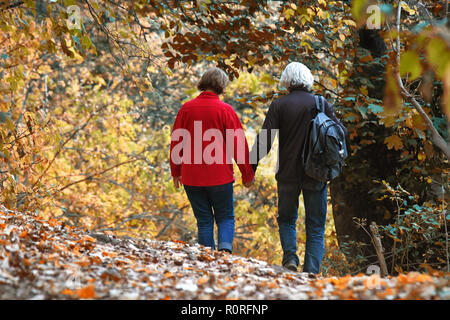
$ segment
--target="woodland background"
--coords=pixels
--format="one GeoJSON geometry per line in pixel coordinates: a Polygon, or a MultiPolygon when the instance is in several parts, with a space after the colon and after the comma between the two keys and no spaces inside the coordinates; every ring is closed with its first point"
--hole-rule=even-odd
{"type": "MultiPolygon", "coordinates": [[[[350,132],[348,165],[341,176],[331,184],[326,234],[326,254],[321,273],[332,275],[356,274],[377,261],[368,226],[373,220],[378,224],[389,273],[435,269],[449,271],[448,228],[449,173],[450,61],[450,35],[447,23],[448,1],[299,1],[142,1],[101,1],[89,0],[2,1],[0,7],[0,203],[9,209],[30,212],[93,232],[163,240],[196,241],[195,220],[184,192],[174,190],[168,162],[171,125],[181,104],[197,95],[196,82],[209,66],[223,67],[233,81],[222,98],[236,110],[248,133],[259,129],[271,100],[285,93],[277,88],[279,76],[289,61],[299,61],[310,67],[316,77],[314,90],[333,103],[338,116],[350,132]],[[373,17],[367,8],[375,3],[381,14],[380,29],[369,29],[366,24],[373,17]]],[[[275,153],[258,170],[255,185],[249,190],[235,183],[236,254],[280,264],[281,256],[276,219],[276,184],[274,176],[275,153]]],[[[300,253],[305,241],[302,206],[298,223],[300,253]]]]}

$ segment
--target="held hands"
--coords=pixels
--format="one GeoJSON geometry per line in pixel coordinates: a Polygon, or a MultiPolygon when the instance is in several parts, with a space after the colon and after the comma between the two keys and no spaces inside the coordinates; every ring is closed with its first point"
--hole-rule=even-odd
{"type": "Polygon", "coordinates": [[[173,182],[176,189],[179,189],[181,183],[180,182],[181,177],[173,177],[173,182]]]}
{"type": "Polygon", "coordinates": [[[252,185],[253,187],[253,185],[255,181],[254,177],[252,180],[245,182],[243,180],[243,184],[246,188],[250,188],[252,185]]]}

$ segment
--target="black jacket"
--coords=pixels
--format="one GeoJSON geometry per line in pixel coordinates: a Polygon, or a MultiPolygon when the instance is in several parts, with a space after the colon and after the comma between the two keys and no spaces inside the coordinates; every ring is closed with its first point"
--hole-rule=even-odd
{"type": "MultiPolygon", "coordinates": [[[[274,138],[270,129],[279,129],[279,154],[278,163],[279,167],[275,176],[277,182],[299,183],[302,188],[317,190],[323,188],[324,184],[307,176],[301,163],[301,155],[307,136],[309,125],[313,117],[313,111],[315,107],[315,102],[314,95],[300,89],[291,91],[288,95],[275,99],[271,104],[267,113],[262,129],[266,129],[266,131],[260,131],[251,152],[252,159],[257,159],[257,162],[270,151],[274,138]],[[268,141],[267,146],[267,150],[259,150],[265,146],[261,141],[268,141]]],[[[340,124],[346,133],[348,132],[343,125],[337,119],[332,106],[327,102],[325,104],[325,113],[333,120],[340,124]]],[[[256,173],[257,164],[253,164],[253,168],[256,173]]]]}

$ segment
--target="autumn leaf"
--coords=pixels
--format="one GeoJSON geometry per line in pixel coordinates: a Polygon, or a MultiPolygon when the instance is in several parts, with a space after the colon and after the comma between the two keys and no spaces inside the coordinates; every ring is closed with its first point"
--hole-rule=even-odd
{"type": "Polygon", "coordinates": [[[286,9],[284,12],[285,18],[289,20],[291,16],[293,16],[295,13],[293,9],[289,8],[290,9],[286,9]]]}
{"type": "Polygon", "coordinates": [[[366,63],[372,61],[373,61],[373,57],[371,55],[367,55],[362,57],[361,56],[360,61],[366,63]]]}
{"type": "Polygon", "coordinates": [[[65,288],[67,289],[64,289],[60,292],[64,295],[72,295],[76,294],[76,292],[72,290],[65,288]]]}
{"type": "Polygon", "coordinates": [[[400,76],[404,76],[409,73],[410,75],[409,81],[412,81],[416,79],[421,75],[422,71],[422,67],[419,56],[416,52],[412,51],[407,51],[403,53],[402,52],[400,63],[400,76]]]}
{"type": "Polygon", "coordinates": [[[92,284],[78,290],[74,293],[77,295],[82,299],[88,299],[95,298],[96,294],[95,293],[95,286],[92,284]]]}
{"type": "Polygon", "coordinates": [[[94,238],[88,235],[86,235],[80,240],[83,241],[92,242],[96,242],[98,241],[94,238]]]}
{"type": "Polygon", "coordinates": [[[352,9],[351,11],[352,15],[357,22],[360,22],[361,18],[365,15],[364,13],[364,9],[366,6],[366,0],[355,0],[353,1],[352,2],[352,9]]]}
{"type": "Polygon", "coordinates": [[[393,149],[398,150],[399,150],[404,147],[401,139],[398,135],[393,135],[391,136],[386,138],[384,141],[388,148],[389,149],[395,148],[393,149]]]}
{"type": "Polygon", "coordinates": [[[402,9],[403,9],[411,15],[416,13],[416,11],[410,8],[406,2],[402,1],[400,2],[402,9]]]}
{"type": "Polygon", "coordinates": [[[360,86],[360,93],[366,96],[368,95],[368,90],[366,86],[362,86],[361,88],[360,86]]]}
{"type": "Polygon", "coordinates": [[[437,75],[442,79],[444,76],[446,71],[450,64],[450,52],[448,46],[443,39],[437,38],[432,38],[428,44],[426,49],[427,51],[427,57],[430,63],[433,67],[437,75]]]}
{"type": "Polygon", "coordinates": [[[90,265],[91,264],[89,260],[87,259],[84,260],[76,261],[74,263],[82,267],[86,267],[90,265]]]}

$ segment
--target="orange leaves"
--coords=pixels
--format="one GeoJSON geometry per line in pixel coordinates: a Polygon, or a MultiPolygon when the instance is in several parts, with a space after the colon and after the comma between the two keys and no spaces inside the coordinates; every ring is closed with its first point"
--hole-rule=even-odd
{"type": "Polygon", "coordinates": [[[272,281],[267,283],[267,287],[270,289],[274,289],[279,288],[279,285],[275,282],[272,281]]]}
{"type": "Polygon", "coordinates": [[[75,293],[73,290],[69,289],[65,288],[67,289],[64,289],[60,292],[64,295],[74,295],[75,293]]]}
{"type": "Polygon", "coordinates": [[[384,291],[380,292],[376,292],[376,296],[380,299],[387,299],[394,295],[395,294],[395,290],[391,288],[388,288],[384,291]]]}
{"type": "MultiPolygon", "coordinates": [[[[107,270],[101,274],[101,279],[109,281],[110,280],[117,282],[117,281],[121,280],[121,276],[119,272],[115,269],[111,269],[107,270]]],[[[148,283],[151,284],[151,282],[152,281],[148,280],[148,283]]]]}
{"type": "Polygon", "coordinates": [[[368,289],[368,290],[377,288],[380,284],[380,276],[376,274],[374,274],[365,278],[363,281],[364,288],[368,289]]]}
{"type": "Polygon", "coordinates": [[[92,257],[89,257],[89,259],[90,263],[99,265],[99,264],[103,263],[102,262],[101,258],[100,258],[96,256],[92,257]]]}
{"type": "Polygon", "coordinates": [[[83,288],[76,290],[67,289],[67,288],[62,290],[61,293],[64,295],[69,295],[82,299],[91,299],[96,297],[95,288],[96,287],[92,284],[89,285],[83,288]]]}
{"type": "Polygon", "coordinates": [[[29,259],[25,258],[23,260],[24,265],[28,267],[31,265],[31,261],[30,263],[29,259]]]}
{"type": "MultiPolygon", "coordinates": [[[[24,217],[17,215],[14,221],[19,221],[18,225],[8,225],[0,231],[0,236],[5,228],[27,231],[26,237],[20,238],[18,230],[15,237],[23,250],[6,252],[3,246],[10,246],[10,242],[0,243],[0,257],[8,257],[9,270],[0,269],[0,275],[10,273],[26,282],[26,286],[42,292],[44,296],[49,292],[58,298],[75,299],[135,299],[139,298],[152,299],[269,299],[273,298],[280,299],[383,299],[436,297],[438,278],[426,274],[412,273],[382,280],[376,275],[369,276],[361,274],[354,277],[349,275],[339,278],[309,277],[302,273],[292,273],[260,261],[221,253],[189,244],[158,241],[132,240],[122,241],[115,245],[97,243],[88,251],[81,243],[92,243],[90,238],[77,229],[73,229],[72,235],[60,232],[58,228],[47,233],[47,238],[53,240],[43,240],[39,242],[31,240],[43,229],[47,229],[49,225],[44,221],[35,229],[30,216],[25,216],[27,221],[20,221],[24,217]],[[174,261],[184,261],[180,265],[174,261]],[[25,230],[19,229],[28,226],[25,230]]],[[[448,284],[441,281],[442,288],[448,284]]],[[[9,279],[2,277],[2,282],[9,279]]]]}
{"type": "Polygon", "coordinates": [[[90,236],[86,235],[84,235],[81,239],[76,242],[79,243],[81,247],[85,248],[83,249],[91,250],[96,242],[96,239],[90,236]]]}
{"type": "Polygon", "coordinates": [[[286,274],[284,275],[286,279],[290,280],[294,280],[294,279],[290,274],[286,274]]]}
{"type": "Polygon", "coordinates": [[[359,60],[362,62],[366,63],[372,61],[373,61],[373,57],[371,55],[368,55],[361,57],[359,60]]]}
{"type": "Polygon", "coordinates": [[[274,289],[279,288],[279,285],[275,282],[277,281],[264,281],[259,284],[260,287],[266,287],[270,289],[274,289]]]}
{"type": "Polygon", "coordinates": [[[75,246],[72,251],[73,253],[74,254],[78,256],[82,253],[80,253],[80,248],[79,246],[75,246]]]}
{"type": "Polygon", "coordinates": [[[207,277],[202,277],[198,279],[197,283],[199,286],[203,285],[208,282],[209,278],[207,277]]]}
{"type": "Polygon", "coordinates": [[[61,224],[61,222],[53,218],[51,218],[48,220],[48,224],[53,227],[58,226],[62,225],[61,224]]]}
{"type": "Polygon", "coordinates": [[[415,272],[411,272],[411,273],[404,275],[406,274],[400,274],[397,278],[398,283],[400,284],[404,284],[421,283],[432,282],[433,278],[429,275],[415,272]]]}
{"type": "Polygon", "coordinates": [[[426,130],[426,125],[421,115],[417,113],[414,113],[412,116],[412,128],[414,128],[418,129],[422,131],[426,130]]]}
{"type": "Polygon", "coordinates": [[[214,257],[211,256],[206,254],[202,254],[197,257],[199,259],[197,260],[208,262],[210,262],[214,260],[214,257]]]}
{"type": "Polygon", "coordinates": [[[341,290],[345,289],[346,288],[348,283],[351,278],[351,276],[349,275],[346,276],[341,278],[333,279],[331,281],[334,286],[335,284],[336,289],[341,290]]]}
{"type": "Polygon", "coordinates": [[[315,292],[315,293],[316,298],[320,298],[318,299],[322,298],[323,292],[322,288],[318,288],[315,292]]]}
{"type": "Polygon", "coordinates": [[[85,258],[85,259],[73,262],[76,264],[82,267],[86,267],[90,265],[91,264],[89,260],[90,259],[85,258]]]}
{"type": "Polygon", "coordinates": [[[398,135],[393,135],[391,136],[386,138],[384,141],[388,148],[389,149],[395,148],[393,149],[398,150],[399,150],[404,147],[401,139],[398,135]]]}
{"type": "Polygon", "coordinates": [[[115,257],[119,254],[116,252],[112,252],[102,251],[102,255],[105,256],[111,257],[115,257]]]}
{"type": "MultiPolygon", "coordinates": [[[[35,23],[34,18],[27,15],[21,15],[22,19],[12,22],[6,15],[2,21],[6,28],[0,37],[2,41],[2,46],[8,54],[3,54],[1,58],[4,69],[0,81],[0,112],[0,153],[6,169],[1,175],[1,180],[5,181],[0,196],[0,202],[13,204],[17,196],[21,194],[21,203],[17,203],[18,207],[27,209],[31,205],[35,205],[41,201],[33,197],[34,193],[29,187],[35,178],[35,170],[42,153],[42,145],[38,139],[45,135],[41,125],[30,119],[36,118],[37,112],[31,110],[41,109],[37,105],[33,107],[22,92],[34,94],[30,82],[40,78],[36,73],[38,65],[48,65],[48,62],[31,63],[39,60],[46,48],[40,44],[45,33],[45,27],[35,23]],[[16,108],[10,105],[12,101],[23,104],[23,108],[16,108]],[[8,176],[14,177],[13,181],[9,181],[8,176]],[[18,27],[10,28],[13,24],[18,27]]],[[[39,92],[35,98],[39,99],[39,92]]]]}

